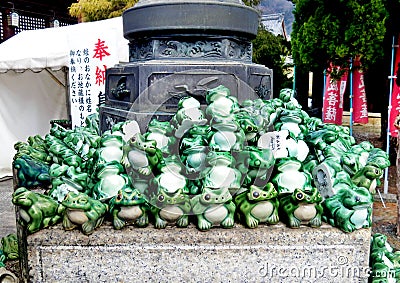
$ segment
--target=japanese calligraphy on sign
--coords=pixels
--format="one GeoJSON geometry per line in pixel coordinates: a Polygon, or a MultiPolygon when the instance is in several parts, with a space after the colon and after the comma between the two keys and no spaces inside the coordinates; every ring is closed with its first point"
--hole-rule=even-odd
{"type": "Polygon", "coordinates": [[[91,114],[97,111],[99,100],[99,95],[105,93],[106,69],[115,65],[118,61],[117,53],[114,39],[106,36],[95,36],[88,38],[83,38],[76,46],[72,46],[69,53],[69,98],[71,111],[72,123],[73,127],[84,126],[86,117],[91,114]]]}
{"type": "Polygon", "coordinates": [[[335,80],[331,79],[329,73],[326,78],[326,85],[323,104],[323,119],[324,123],[332,123],[340,125],[342,124],[343,110],[343,98],[346,87],[347,81],[347,71],[340,80],[335,80]]]}

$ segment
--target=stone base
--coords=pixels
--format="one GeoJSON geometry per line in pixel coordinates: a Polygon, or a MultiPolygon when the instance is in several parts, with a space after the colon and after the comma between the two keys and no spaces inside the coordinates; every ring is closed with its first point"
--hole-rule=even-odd
{"type": "Polygon", "coordinates": [[[20,233],[21,240],[26,245],[20,254],[25,257],[21,261],[25,280],[31,282],[223,282],[368,282],[368,269],[371,229],[362,229],[352,233],[345,233],[326,224],[319,228],[302,227],[298,229],[291,229],[280,223],[272,226],[260,226],[255,229],[248,229],[238,225],[231,229],[213,228],[209,231],[202,232],[192,225],[187,228],[168,227],[159,231],[151,226],[147,228],[126,227],[118,232],[106,223],[88,237],[77,230],[65,231],[58,225],[38,232],[27,237],[20,233]]]}

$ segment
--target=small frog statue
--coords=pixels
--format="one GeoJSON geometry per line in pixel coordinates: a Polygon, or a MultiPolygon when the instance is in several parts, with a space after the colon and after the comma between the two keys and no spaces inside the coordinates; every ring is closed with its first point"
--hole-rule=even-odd
{"type": "Polygon", "coordinates": [[[149,176],[153,171],[157,171],[160,167],[162,165],[163,159],[161,150],[156,147],[156,141],[152,140],[147,140],[144,136],[139,133],[136,133],[123,148],[124,156],[122,160],[122,164],[128,169],[132,169],[135,173],[136,172],[140,175],[145,176],[149,176]]]}
{"type": "Polygon", "coordinates": [[[125,143],[122,136],[120,135],[106,133],[101,137],[100,146],[96,151],[95,155],[97,164],[105,163],[113,161],[121,162],[123,155],[123,147],[125,143]]]}
{"type": "Polygon", "coordinates": [[[162,189],[160,189],[158,193],[150,200],[150,208],[153,215],[155,219],[155,228],[162,229],[166,227],[168,223],[182,228],[188,226],[189,222],[189,216],[191,208],[190,199],[188,195],[183,193],[182,189],[178,189],[178,190],[172,193],[167,192],[162,189]]]}
{"type": "Polygon", "coordinates": [[[190,201],[194,215],[196,215],[197,219],[197,228],[202,231],[208,231],[211,227],[219,225],[224,228],[232,228],[234,225],[234,215],[236,207],[232,199],[231,193],[229,192],[228,188],[223,188],[215,189],[204,187],[201,194],[194,196],[190,201]]]}
{"type": "Polygon", "coordinates": [[[210,151],[207,155],[206,159],[208,166],[202,171],[200,176],[201,184],[200,186],[214,189],[221,188],[227,188],[233,196],[241,187],[241,183],[242,175],[240,171],[235,168],[236,163],[235,159],[230,152],[222,152],[210,151]]]}
{"type": "Polygon", "coordinates": [[[350,189],[346,188],[340,189],[335,195],[327,199],[323,202],[324,212],[323,220],[331,225],[336,227],[345,232],[352,232],[357,229],[371,227],[371,222],[373,197],[369,190],[363,187],[354,187],[350,189]]]}
{"type": "Polygon", "coordinates": [[[206,101],[208,105],[206,109],[206,114],[209,119],[217,116],[220,117],[227,117],[234,113],[239,108],[239,104],[236,97],[230,95],[230,90],[224,86],[220,85],[218,87],[208,90],[206,94],[206,101]]]}
{"type": "Polygon", "coordinates": [[[49,173],[49,165],[40,160],[34,159],[28,155],[23,155],[14,159],[13,163],[13,167],[18,172],[16,173],[18,186],[25,187],[32,187],[39,186],[48,187],[51,181],[49,173]]]}
{"type": "Polygon", "coordinates": [[[149,124],[147,131],[143,136],[148,140],[156,140],[156,147],[160,149],[164,156],[167,156],[174,152],[174,147],[176,143],[176,138],[172,135],[173,131],[173,127],[169,121],[159,121],[156,119],[152,119],[149,124]]]}
{"type": "Polygon", "coordinates": [[[238,109],[240,110],[235,111],[233,115],[235,119],[244,133],[245,135],[245,139],[248,143],[252,143],[253,144],[257,142],[258,134],[260,130],[263,126],[263,121],[261,121],[257,120],[258,115],[253,115],[250,113],[242,109],[238,109]]]}
{"type": "Polygon", "coordinates": [[[238,123],[233,116],[215,116],[211,119],[210,123],[213,133],[210,138],[209,145],[210,149],[216,151],[242,151],[246,139],[245,134],[238,123]]]}
{"type": "Polygon", "coordinates": [[[66,196],[61,204],[64,208],[63,217],[63,221],[62,223],[65,230],[71,230],[80,227],[85,235],[89,235],[93,233],[95,229],[101,225],[103,221],[108,208],[107,204],[105,204],[99,201],[89,197],[87,194],[70,192],[66,196]]]}
{"type": "Polygon", "coordinates": [[[0,250],[3,250],[7,260],[13,260],[18,259],[19,256],[18,251],[18,242],[17,235],[13,233],[10,234],[6,236],[1,239],[1,243],[0,250]]]}
{"type": "Polygon", "coordinates": [[[172,118],[171,123],[175,130],[175,137],[180,138],[184,135],[186,131],[194,125],[204,125],[209,121],[205,117],[203,110],[201,109],[201,105],[199,101],[193,97],[182,97],[178,103],[178,110],[172,118]]]}
{"type": "Polygon", "coordinates": [[[248,186],[252,184],[256,184],[259,186],[265,186],[268,182],[274,167],[275,159],[273,153],[269,148],[261,149],[254,146],[246,146],[243,151],[238,153],[237,162],[237,167],[244,177],[243,182],[243,186],[248,186]]]}
{"type": "Polygon", "coordinates": [[[236,211],[239,221],[243,222],[249,228],[256,228],[260,223],[275,224],[279,222],[279,218],[278,211],[279,207],[278,194],[273,184],[269,182],[265,187],[261,187],[254,185],[250,185],[249,189],[241,193],[237,194],[234,198],[234,202],[237,208],[236,211]]]}
{"type": "Polygon", "coordinates": [[[296,189],[301,188],[310,188],[311,186],[312,177],[310,173],[305,171],[301,171],[302,163],[295,158],[289,157],[288,158],[280,158],[276,165],[277,174],[272,178],[272,182],[275,186],[280,194],[292,194],[296,189]]]}
{"type": "Polygon", "coordinates": [[[62,218],[61,214],[63,210],[56,201],[49,196],[34,192],[29,190],[24,187],[18,187],[13,194],[12,201],[14,205],[19,206],[19,215],[21,220],[22,220],[21,224],[27,227],[27,231],[31,234],[36,232],[43,228],[56,224],[62,218]]]}
{"type": "Polygon", "coordinates": [[[295,189],[292,194],[285,195],[279,199],[280,205],[281,215],[280,213],[282,219],[286,220],[287,224],[290,228],[298,228],[302,225],[308,225],[313,228],[322,226],[321,216],[322,218],[323,208],[321,204],[323,199],[317,188],[311,187],[307,189],[295,189]]]}
{"type": "Polygon", "coordinates": [[[129,224],[134,224],[139,227],[144,227],[148,226],[149,222],[148,214],[150,209],[147,202],[146,197],[137,190],[127,186],[119,190],[117,195],[112,198],[109,203],[110,207],[110,213],[112,217],[112,221],[114,228],[118,230],[124,227],[129,224]]]}
{"type": "Polygon", "coordinates": [[[94,185],[93,192],[93,196],[97,199],[102,201],[104,200],[108,200],[116,195],[118,191],[130,183],[129,177],[125,172],[124,168],[119,162],[115,161],[104,163],[97,166],[95,172],[96,180],[100,180],[94,185]]]}
{"type": "Polygon", "coordinates": [[[176,155],[171,155],[171,156],[164,158],[165,164],[161,169],[161,173],[152,180],[156,188],[155,191],[162,190],[168,193],[173,193],[181,189],[183,193],[187,194],[189,191],[188,183],[186,177],[181,173],[182,169],[182,164],[179,159],[176,155]]]}
{"type": "Polygon", "coordinates": [[[376,190],[377,183],[382,176],[383,174],[383,170],[374,164],[370,163],[372,164],[368,164],[358,171],[352,178],[354,185],[367,188],[372,194],[376,194],[376,190]]]}
{"type": "Polygon", "coordinates": [[[200,173],[206,166],[206,157],[208,150],[208,143],[209,137],[211,133],[211,127],[208,125],[193,125],[185,134],[182,138],[180,143],[179,150],[182,163],[186,166],[186,173],[191,179],[196,179],[200,173]]]}
{"type": "Polygon", "coordinates": [[[278,113],[274,126],[275,130],[288,130],[291,137],[295,139],[303,139],[305,135],[307,135],[308,131],[305,125],[305,121],[309,118],[308,114],[304,111],[298,108],[293,109],[283,108],[278,113]]]}

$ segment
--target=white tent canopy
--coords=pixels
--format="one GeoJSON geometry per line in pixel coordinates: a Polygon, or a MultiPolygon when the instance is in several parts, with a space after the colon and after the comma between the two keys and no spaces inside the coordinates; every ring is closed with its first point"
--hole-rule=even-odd
{"type": "Polygon", "coordinates": [[[128,62],[128,42],[123,36],[122,17],[110,19],[96,22],[84,23],[58,28],[24,31],[9,39],[0,45],[0,134],[1,138],[0,157],[0,178],[11,175],[12,160],[15,153],[14,144],[18,141],[26,141],[28,137],[38,134],[42,136],[46,135],[50,129],[50,120],[69,119],[68,100],[68,79],[69,53],[74,43],[84,37],[96,33],[102,34],[106,33],[114,35],[118,51],[118,58],[120,62],[128,62]]]}

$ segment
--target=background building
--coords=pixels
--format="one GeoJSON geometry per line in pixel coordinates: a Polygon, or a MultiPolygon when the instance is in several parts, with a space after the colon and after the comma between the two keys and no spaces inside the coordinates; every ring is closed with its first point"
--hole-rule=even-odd
{"type": "Polygon", "coordinates": [[[68,0],[17,0],[9,1],[5,0],[0,2],[0,43],[6,40],[16,34],[24,30],[41,29],[56,26],[63,26],[77,23],[77,19],[69,16],[68,11],[69,6],[76,1],[68,0]]]}

